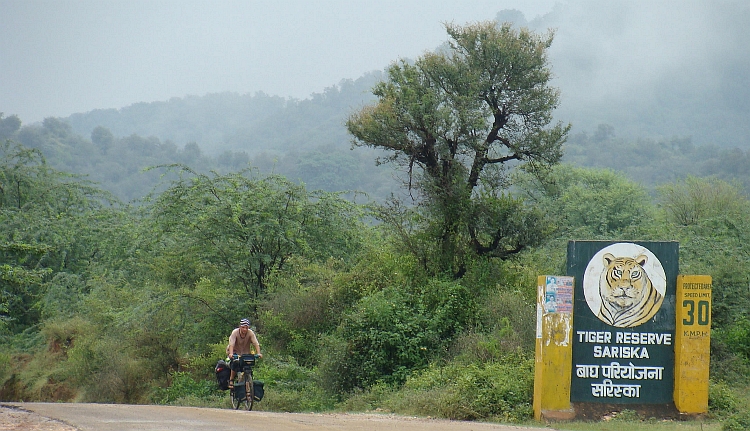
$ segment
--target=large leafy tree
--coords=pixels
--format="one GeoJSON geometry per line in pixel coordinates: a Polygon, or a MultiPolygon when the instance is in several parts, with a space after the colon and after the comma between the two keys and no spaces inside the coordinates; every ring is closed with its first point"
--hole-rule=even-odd
{"type": "Polygon", "coordinates": [[[551,125],[553,109],[558,105],[559,92],[549,85],[551,74],[547,59],[547,51],[552,41],[552,34],[541,36],[524,29],[516,30],[509,24],[487,22],[464,26],[446,25],[450,40],[445,49],[426,54],[413,62],[403,60],[390,66],[387,71],[387,78],[373,87],[377,102],[353,114],[347,121],[347,128],[354,137],[354,144],[388,150],[387,160],[398,163],[406,169],[409,189],[420,201],[421,232],[432,246],[412,248],[429,269],[460,277],[466,269],[466,259],[473,255],[505,258],[537,242],[540,237],[540,216],[508,193],[512,171],[523,165],[536,169],[557,163],[562,155],[561,148],[570,127],[561,124],[551,125]]]}
{"type": "MultiPolygon", "coordinates": [[[[244,298],[255,307],[259,298],[267,289],[269,278],[275,271],[283,270],[293,256],[347,259],[359,243],[358,215],[354,206],[333,194],[308,192],[303,185],[293,183],[280,176],[256,176],[249,170],[223,175],[213,173],[209,175],[200,174],[184,166],[177,166],[183,176],[157,197],[152,207],[154,220],[162,233],[160,237],[166,253],[171,254],[173,277],[167,282],[182,288],[198,288],[213,276],[212,282],[235,295],[237,299],[244,298]]],[[[202,298],[207,304],[212,301],[202,298]]]]}
{"type": "Polygon", "coordinates": [[[110,203],[108,195],[80,178],[50,168],[39,150],[25,147],[9,140],[0,145],[0,254],[0,326],[4,321],[12,332],[17,332],[39,323],[47,290],[55,284],[51,279],[53,274],[84,272],[91,262],[95,260],[106,246],[99,244],[103,237],[94,233],[103,215],[97,217],[97,213],[110,203]]]}

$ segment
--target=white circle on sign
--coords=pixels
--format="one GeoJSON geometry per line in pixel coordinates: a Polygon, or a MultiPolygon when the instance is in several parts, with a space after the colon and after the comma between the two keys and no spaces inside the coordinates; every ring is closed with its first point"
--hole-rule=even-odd
{"type": "MultiPolygon", "coordinates": [[[[650,280],[653,287],[663,298],[666,291],[666,276],[663,266],[656,256],[644,246],[632,243],[615,243],[601,249],[590,259],[583,276],[583,288],[585,299],[592,313],[605,323],[612,325],[600,315],[602,304],[601,284],[606,282],[606,272],[608,268],[606,256],[610,255],[616,258],[629,258],[646,262],[641,265],[650,280]]],[[[622,325],[621,327],[636,326],[646,322],[642,322],[634,325],[622,325]]],[[[657,306],[662,306],[660,301],[657,306]]],[[[612,326],[621,326],[616,324],[612,326]]]]}

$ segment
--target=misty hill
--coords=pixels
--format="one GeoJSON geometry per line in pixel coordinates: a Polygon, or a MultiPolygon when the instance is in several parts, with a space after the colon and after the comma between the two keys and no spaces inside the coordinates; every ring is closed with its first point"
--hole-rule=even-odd
{"type": "MultiPolygon", "coordinates": [[[[163,170],[144,170],[152,166],[181,163],[203,172],[213,171],[222,172],[237,171],[249,166],[263,173],[275,173],[306,184],[309,190],[366,192],[370,199],[381,201],[392,194],[403,191],[398,173],[389,165],[375,165],[380,152],[367,148],[351,148],[342,122],[356,103],[355,85],[346,84],[303,101],[290,101],[264,95],[244,96],[225,94],[174,100],[158,104],[139,104],[119,112],[95,111],[103,119],[111,118],[108,125],[116,130],[126,130],[125,118],[149,136],[135,134],[119,137],[96,121],[90,123],[93,130],[85,134],[73,129],[70,119],[47,118],[42,123],[23,126],[17,116],[0,117],[0,140],[8,138],[29,147],[41,150],[51,166],[61,171],[82,174],[125,201],[138,200],[167,179],[162,178],[163,170]],[[214,147],[193,141],[178,146],[173,140],[198,138],[187,133],[197,129],[176,127],[179,118],[176,107],[192,106],[180,114],[202,124],[205,135],[219,137],[205,140],[214,147]],[[244,118],[221,104],[245,106],[245,115],[252,113],[266,120],[249,121],[243,127],[247,130],[254,124],[256,132],[245,135],[226,125],[244,118]],[[147,121],[141,126],[131,114],[150,110],[169,114],[173,121],[147,121]],[[158,133],[172,137],[163,140],[153,135],[158,133]]],[[[634,139],[624,136],[612,125],[600,124],[593,132],[573,132],[564,146],[564,162],[577,166],[612,169],[649,188],[680,180],[689,175],[701,177],[710,176],[738,182],[750,192],[750,150],[695,143],[690,137],[655,138],[641,137],[634,139]]],[[[77,120],[91,119],[91,113],[73,116],[77,120]]]]}
{"type": "Polygon", "coordinates": [[[508,21],[543,32],[554,28],[555,38],[549,52],[555,78],[552,83],[561,89],[561,105],[556,113],[557,119],[574,124],[574,132],[594,133],[599,124],[610,124],[622,136],[631,139],[653,139],[690,138],[696,143],[750,149],[750,52],[745,48],[750,36],[750,3],[741,1],[709,2],[658,2],[598,1],[583,0],[558,4],[550,13],[529,21],[518,11],[502,11],[497,16],[497,21],[508,21]]]}
{"type": "MultiPolygon", "coordinates": [[[[665,24],[665,32],[674,31],[674,35],[648,33],[645,29],[631,29],[616,17],[617,8],[600,7],[597,3],[582,2],[591,9],[583,13],[580,5],[566,5],[530,22],[518,11],[499,12],[497,21],[509,21],[541,31],[557,29],[549,59],[562,94],[557,119],[574,124],[565,151],[564,161],[580,166],[613,169],[650,188],[691,175],[737,180],[750,190],[750,55],[737,45],[744,34],[750,38],[750,31],[734,17],[747,16],[748,9],[729,2],[714,6],[707,21],[695,25],[701,32],[725,24],[723,32],[737,33],[719,48],[707,42],[715,36],[707,33],[700,45],[692,38],[689,50],[676,39],[683,34],[665,24]],[[648,38],[667,37],[674,52],[649,52],[648,38]],[[641,62],[624,65],[636,57],[641,62]]],[[[0,138],[9,137],[31,147],[42,149],[54,167],[64,171],[83,174],[127,201],[144,196],[159,178],[157,172],[143,173],[144,167],[182,162],[198,169],[225,171],[251,166],[264,173],[276,173],[307,184],[309,188],[331,191],[356,190],[367,192],[373,199],[382,199],[399,190],[400,182],[389,167],[374,165],[380,153],[366,148],[350,149],[350,139],[343,124],[351,113],[372,101],[371,88],[383,75],[378,70],[354,80],[344,80],[302,101],[264,94],[218,93],[136,104],[119,109],[101,109],[22,127],[18,117],[8,116],[0,125],[0,138]]],[[[649,6],[643,5],[640,14],[649,13],[649,6]]],[[[676,18],[694,20],[677,13],[676,18]]]]}
{"type": "Polygon", "coordinates": [[[344,122],[349,114],[373,99],[370,90],[381,75],[378,71],[354,80],[343,80],[337,85],[328,88],[322,93],[316,93],[306,100],[287,99],[262,93],[252,94],[223,93],[172,99],[163,102],[139,103],[118,110],[114,109],[97,110],[72,115],[64,120],[78,133],[88,137],[97,126],[105,127],[118,138],[134,134],[146,137],[153,136],[182,146],[191,142],[196,142],[205,153],[215,155],[227,150],[248,152],[251,156],[264,152],[279,154],[324,146],[348,147],[350,139],[344,127],[344,122]]]}
{"type": "MultiPolygon", "coordinates": [[[[703,3],[671,9],[665,4],[582,1],[560,4],[548,14],[529,20],[519,11],[509,10],[500,11],[494,19],[529,27],[539,32],[555,30],[555,39],[549,52],[555,85],[561,89],[561,104],[555,114],[559,121],[573,124],[573,133],[595,133],[600,124],[611,125],[622,138],[663,140],[690,138],[697,145],[750,148],[750,53],[743,47],[750,38],[750,5],[741,2],[703,3]]],[[[243,151],[254,154],[260,151],[283,153],[290,149],[310,148],[323,144],[347,145],[348,139],[343,128],[343,121],[351,111],[372,99],[368,90],[382,74],[374,72],[355,80],[345,80],[304,100],[287,99],[262,93],[241,95],[233,93],[212,94],[171,99],[167,101],[137,104],[119,109],[98,110],[72,115],[66,119],[77,133],[87,137],[96,126],[105,126],[118,138],[134,134],[169,140],[181,146],[193,141],[211,155],[224,150],[243,151]]]]}

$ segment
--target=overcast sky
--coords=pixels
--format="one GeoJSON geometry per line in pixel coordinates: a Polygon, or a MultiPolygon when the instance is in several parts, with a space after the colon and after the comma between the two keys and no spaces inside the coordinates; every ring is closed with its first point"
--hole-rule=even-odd
{"type": "Polygon", "coordinates": [[[170,98],[227,91],[243,94],[259,92],[302,99],[348,78],[355,79],[372,70],[381,70],[397,58],[413,58],[435,48],[447,39],[442,22],[464,23],[492,19],[502,9],[517,9],[530,19],[550,12],[557,0],[415,0],[411,1],[307,0],[237,1],[156,0],[0,0],[0,111],[8,115],[17,114],[26,125],[50,116],[61,116],[103,108],[121,108],[134,103],[166,100],[170,98]]]}

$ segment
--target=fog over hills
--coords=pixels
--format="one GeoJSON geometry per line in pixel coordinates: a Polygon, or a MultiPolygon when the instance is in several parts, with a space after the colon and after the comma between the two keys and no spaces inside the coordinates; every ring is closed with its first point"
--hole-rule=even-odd
{"type": "MultiPolygon", "coordinates": [[[[523,12],[510,1],[498,2],[497,11],[486,5],[486,18],[512,22],[542,32],[553,29],[556,37],[548,54],[555,77],[553,83],[562,90],[561,105],[556,112],[557,120],[573,123],[573,133],[593,133],[600,124],[612,125],[617,136],[633,139],[690,138],[695,144],[714,144],[724,147],[750,148],[750,54],[744,46],[750,38],[750,3],[738,0],[708,2],[691,0],[669,1],[582,1],[537,2],[540,13],[523,12]]],[[[76,131],[87,137],[97,125],[106,126],[117,136],[135,134],[173,141],[180,146],[193,141],[210,151],[229,148],[251,152],[270,149],[284,151],[291,146],[319,144],[327,138],[329,144],[344,145],[349,140],[343,130],[343,122],[348,114],[371,99],[368,90],[388,63],[384,59],[379,67],[358,76],[347,69],[329,83],[327,89],[294,98],[270,90],[244,91],[238,90],[214,91],[128,105],[119,108],[95,109],[65,117],[76,131]]],[[[325,7],[336,11],[338,20],[347,20],[350,14],[368,12],[377,20],[382,20],[377,8],[348,6],[333,1],[325,7]]],[[[419,54],[404,37],[404,52],[390,57],[390,61],[419,54]]],[[[373,47],[383,40],[378,28],[367,28],[373,47]]],[[[10,115],[16,113],[5,97],[0,97],[0,112],[10,115]]],[[[330,62],[331,52],[321,50],[317,62],[330,62]]],[[[308,25],[320,25],[324,20],[317,15],[308,25]]],[[[383,5],[383,12],[394,13],[393,5],[383,5]]],[[[107,91],[92,86],[79,91],[107,91]]],[[[1,96],[10,84],[6,81],[0,87],[1,96]]],[[[8,63],[0,62],[0,71],[10,67],[8,63]]],[[[439,48],[425,45],[422,51],[439,48]]],[[[413,8],[405,8],[404,13],[413,12],[413,8]]],[[[445,7],[438,1],[434,8],[445,7]]],[[[288,80],[298,76],[290,72],[288,80]]]]}
{"type": "Polygon", "coordinates": [[[549,28],[556,29],[556,37],[549,54],[556,77],[556,84],[562,89],[562,104],[557,113],[558,118],[571,122],[577,130],[590,130],[600,123],[612,124],[619,134],[654,138],[675,136],[688,137],[701,144],[713,143],[724,146],[750,147],[747,136],[750,130],[750,53],[746,48],[750,35],[750,3],[739,1],[642,1],[615,2],[584,1],[557,5],[552,12],[527,24],[538,30],[549,28]]]}

